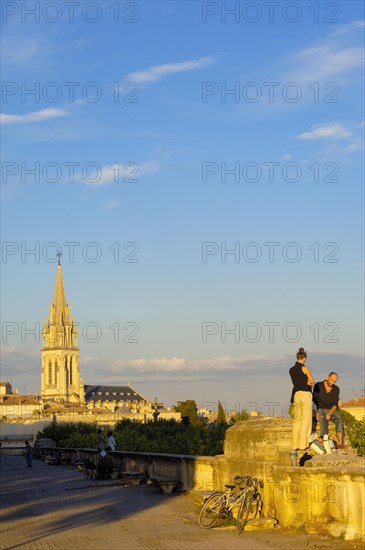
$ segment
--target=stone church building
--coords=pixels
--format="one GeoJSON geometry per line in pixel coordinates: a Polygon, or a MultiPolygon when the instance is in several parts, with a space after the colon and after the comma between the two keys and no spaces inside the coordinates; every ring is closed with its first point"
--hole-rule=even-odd
{"type": "Polygon", "coordinates": [[[79,369],[79,349],[77,343],[78,332],[75,318],[71,317],[70,308],[65,295],[61,265],[59,260],[58,263],[53,301],[50,306],[49,318],[45,320],[42,333],[43,341],[43,346],[41,350],[41,397],[45,408],[51,407],[61,409],[62,405],[66,408],[72,406],[85,407],[85,410],[107,410],[111,411],[122,410],[126,412],[138,413],[143,406],[145,410],[151,410],[151,403],[129,386],[84,385],[79,369]]]}
{"type": "Polygon", "coordinates": [[[79,350],[77,343],[78,334],[75,319],[70,317],[70,307],[66,300],[63,282],[61,265],[58,261],[56,281],[53,301],[50,306],[49,319],[45,320],[42,333],[43,343],[41,354],[42,365],[41,370],[41,396],[44,402],[50,400],[79,403],[84,401],[84,392],[83,381],[80,377],[79,366],[79,350]]]}

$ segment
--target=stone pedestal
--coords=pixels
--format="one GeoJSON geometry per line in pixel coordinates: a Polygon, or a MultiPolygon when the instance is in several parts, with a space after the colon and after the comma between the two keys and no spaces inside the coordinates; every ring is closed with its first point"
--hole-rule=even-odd
{"type": "Polygon", "coordinates": [[[275,418],[268,420],[257,420],[238,423],[226,431],[224,454],[215,458],[215,477],[217,489],[223,489],[226,482],[230,484],[236,475],[256,477],[264,482],[264,488],[262,493],[264,504],[264,515],[277,518],[283,527],[302,527],[312,532],[326,533],[348,539],[365,539],[365,520],[364,497],[365,475],[365,458],[353,456],[353,450],[343,451],[339,454],[317,456],[308,452],[303,467],[291,465],[290,453],[292,444],[292,418],[275,418]]]}

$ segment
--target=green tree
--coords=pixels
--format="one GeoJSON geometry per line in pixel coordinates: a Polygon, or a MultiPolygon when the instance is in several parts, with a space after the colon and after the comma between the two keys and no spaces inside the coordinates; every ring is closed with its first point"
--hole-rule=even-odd
{"type": "Polygon", "coordinates": [[[182,420],[185,424],[196,424],[200,422],[197,415],[197,408],[195,400],[187,400],[185,401],[178,401],[176,406],[173,407],[176,412],[180,412],[182,420]]]}
{"type": "Polygon", "coordinates": [[[59,423],[55,420],[51,420],[53,421],[42,429],[44,430],[39,431],[35,440],[42,438],[50,438],[54,440],[57,447],[88,447],[92,448],[97,447],[97,425],[84,422],[74,423],[59,423]]]}
{"type": "Polygon", "coordinates": [[[345,428],[345,432],[348,436],[353,447],[356,448],[359,456],[365,456],[365,420],[358,420],[352,415],[346,411],[339,409],[339,413],[342,417],[345,428]]]}
{"type": "Polygon", "coordinates": [[[227,426],[222,425],[213,430],[208,426],[202,422],[195,424],[186,424],[172,420],[167,420],[163,419],[156,422],[152,420],[144,424],[127,419],[124,419],[115,425],[115,437],[118,449],[128,451],[165,453],[172,454],[209,455],[222,454],[225,434],[227,426]]]}
{"type": "Polygon", "coordinates": [[[226,420],[226,415],[223,407],[220,401],[218,401],[218,405],[217,422],[217,426],[222,425],[227,423],[226,420]]]}
{"type": "MultiPolygon", "coordinates": [[[[151,420],[145,423],[133,420],[123,419],[116,424],[114,434],[117,444],[117,449],[127,451],[175,454],[202,455],[212,455],[222,454],[227,424],[218,424],[214,430],[201,421],[186,424],[173,420],[151,420]]],[[[60,423],[53,421],[37,434],[37,439],[46,437],[54,440],[57,447],[84,448],[97,448],[97,425],[88,423],[60,423]]]]}
{"type": "Polygon", "coordinates": [[[242,410],[241,412],[237,413],[233,416],[232,415],[231,423],[233,423],[233,424],[239,421],[245,421],[249,419],[249,415],[246,410],[242,410]]]}

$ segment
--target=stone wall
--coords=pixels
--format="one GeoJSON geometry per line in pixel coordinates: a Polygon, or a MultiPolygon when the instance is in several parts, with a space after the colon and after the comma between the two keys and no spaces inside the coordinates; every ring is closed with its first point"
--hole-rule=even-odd
{"type": "MultiPolygon", "coordinates": [[[[227,430],[224,451],[224,455],[212,457],[150,453],[138,453],[117,451],[111,454],[116,466],[124,470],[142,472],[151,478],[166,478],[180,481],[182,489],[206,492],[224,488],[226,483],[231,484],[235,475],[249,475],[264,481],[264,488],[262,492],[264,507],[264,515],[277,518],[281,526],[302,528],[311,533],[326,533],[348,539],[365,539],[365,515],[364,498],[365,476],[365,459],[355,456],[353,450],[343,451],[339,454],[315,456],[305,462],[303,467],[291,466],[290,461],[292,426],[292,420],[285,418],[261,421],[257,420],[238,423],[227,430]]],[[[98,452],[94,449],[67,449],[72,462],[89,458],[95,461],[98,452]]]]}
{"type": "Polygon", "coordinates": [[[353,449],[336,454],[319,456],[306,455],[310,460],[305,461],[303,467],[293,467],[290,463],[290,458],[292,427],[292,418],[276,418],[272,420],[240,422],[227,431],[223,456],[216,458],[217,488],[223,489],[225,483],[232,482],[235,475],[248,475],[256,477],[264,482],[263,496],[264,504],[264,514],[275,516],[283,527],[303,527],[310,532],[327,533],[347,539],[365,539],[365,519],[364,498],[365,476],[365,458],[355,457],[353,449]]]}

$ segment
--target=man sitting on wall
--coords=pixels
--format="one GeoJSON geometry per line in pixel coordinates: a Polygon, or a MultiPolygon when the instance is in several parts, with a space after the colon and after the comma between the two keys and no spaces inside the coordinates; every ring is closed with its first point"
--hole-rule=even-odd
{"type": "Polygon", "coordinates": [[[97,474],[96,479],[111,479],[111,475],[113,471],[114,466],[112,458],[103,450],[102,449],[99,456],[99,460],[97,466],[97,474]]]}
{"type": "Polygon", "coordinates": [[[343,424],[342,419],[338,412],[339,388],[336,384],[338,377],[337,373],[331,371],[326,380],[316,383],[313,390],[313,400],[317,408],[316,418],[320,423],[320,434],[322,437],[328,433],[328,423],[331,419],[335,423],[338,442],[337,447],[341,449],[343,446],[343,424]]]}

